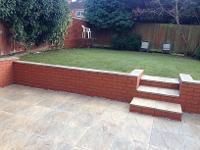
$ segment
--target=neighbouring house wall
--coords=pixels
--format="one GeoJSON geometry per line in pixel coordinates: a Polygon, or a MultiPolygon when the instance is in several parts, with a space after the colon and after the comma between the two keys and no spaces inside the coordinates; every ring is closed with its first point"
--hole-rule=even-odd
{"type": "Polygon", "coordinates": [[[143,71],[138,73],[134,71],[129,74],[124,73],[108,72],[88,69],[84,69],[69,67],[65,67],[52,65],[48,65],[35,63],[19,62],[14,62],[14,72],[15,76],[14,79],[14,83],[19,84],[31,86],[41,88],[71,92],[76,93],[83,94],[91,96],[96,96],[123,101],[126,102],[130,102],[135,94],[136,92],[136,86],[138,86],[138,79],[142,75],[143,71]]]}
{"type": "Polygon", "coordinates": [[[64,48],[76,48],[87,47],[91,47],[92,43],[91,39],[83,39],[82,36],[82,25],[87,26],[87,22],[80,19],[74,18],[72,18],[72,21],[68,29],[67,28],[67,32],[65,36],[64,44],[64,48]]]}
{"type": "Polygon", "coordinates": [[[0,87],[3,87],[13,83],[13,75],[14,77],[13,70],[13,61],[17,59],[13,58],[9,58],[11,59],[0,59],[0,87]]]}

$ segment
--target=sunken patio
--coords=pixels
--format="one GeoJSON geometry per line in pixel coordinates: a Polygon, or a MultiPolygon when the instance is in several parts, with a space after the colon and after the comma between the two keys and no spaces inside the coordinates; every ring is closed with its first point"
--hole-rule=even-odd
{"type": "Polygon", "coordinates": [[[8,150],[12,149],[17,150],[25,149],[32,150],[38,149],[47,150],[116,150],[191,150],[200,150],[200,115],[194,114],[183,113],[182,120],[181,122],[135,113],[129,112],[129,104],[102,98],[86,96],[64,92],[59,92],[24,86],[14,84],[0,89],[0,150],[8,150]]]}

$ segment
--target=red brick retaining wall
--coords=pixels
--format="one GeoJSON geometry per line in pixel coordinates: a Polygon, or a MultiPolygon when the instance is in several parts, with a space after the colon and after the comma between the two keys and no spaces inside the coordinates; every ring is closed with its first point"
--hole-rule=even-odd
{"type": "Polygon", "coordinates": [[[13,59],[1,59],[0,62],[0,87],[3,87],[13,83],[13,67],[12,62],[13,64],[13,59]]]}
{"type": "MultiPolygon", "coordinates": [[[[126,102],[130,102],[133,97],[138,96],[136,90],[140,83],[140,79],[143,73],[143,70],[135,70],[130,73],[124,73],[87,69],[72,67],[66,67],[54,65],[49,65],[37,63],[33,63],[20,61],[16,61],[12,59],[4,59],[0,61],[0,87],[3,87],[13,83],[48,89],[65,91],[93,96],[97,96],[126,102]]],[[[200,113],[200,81],[194,81],[190,75],[180,74],[180,83],[179,87],[180,92],[180,96],[175,99],[180,103],[182,107],[184,112],[200,113]]],[[[164,100],[163,96],[154,99],[159,99],[164,100]]]]}
{"type": "Polygon", "coordinates": [[[14,72],[15,76],[14,81],[17,84],[27,85],[30,86],[42,88],[56,90],[60,90],[70,92],[78,93],[93,96],[97,96],[102,97],[119,100],[121,101],[130,102],[134,96],[136,92],[136,87],[138,84],[138,79],[141,75],[143,71],[134,71],[131,73],[122,73],[103,71],[94,70],[69,67],[65,67],[52,65],[47,65],[34,63],[20,62],[14,62],[14,72]]]}

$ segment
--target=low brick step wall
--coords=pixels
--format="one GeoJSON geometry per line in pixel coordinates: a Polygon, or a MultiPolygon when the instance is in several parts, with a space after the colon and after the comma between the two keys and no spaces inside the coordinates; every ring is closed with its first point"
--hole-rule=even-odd
{"type": "Polygon", "coordinates": [[[177,104],[165,102],[157,101],[149,99],[146,99],[134,97],[130,104],[130,111],[132,112],[136,112],[150,115],[154,116],[165,117],[167,118],[181,121],[182,115],[182,109],[180,104],[177,104]]]}
{"type": "Polygon", "coordinates": [[[170,78],[162,77],[154,76],[144,75],[141,77],[140,84],[141,85],[143,85],[157,87],[164,88],[175,89],[179,89],[179,79],[177,78],[170,78]]]}
{"type": "Polygon", "coordinates": [[[181,102],[179,92],[178,90],[162,88],[153,87],[145,86],[139,86],[137,89],[137,97],[149,99],[153,99],[153,100],[169,102],[174,103],[181,104],[181,102]]]}

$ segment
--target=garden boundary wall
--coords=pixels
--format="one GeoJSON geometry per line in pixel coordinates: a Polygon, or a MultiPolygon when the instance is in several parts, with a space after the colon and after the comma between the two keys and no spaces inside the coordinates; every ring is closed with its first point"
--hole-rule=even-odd
{"type": "MultiPolygon", "coordinates": [[[[178,53],[192,55],[194,54],[196,49],[200,46],[200,26],[198,25],[182,25],[168,24],[148,23],[136,23],[133,28],[132,32],[133,32],[140,35],[144,41],[149,41],[150,43],[150,49],[162,49],[162,44],[165,43],[171,43],[173,52],[178,53]]],[[[94,44],[94,45],[98,45],[102,47],[107,47],[111,46],[112,37],[114,33],[112,32],[114,31],[103,31],[94,30],[93,28],[94,34],[93,33],[95,39],[94,44]]]]}
{"type": "Polygon", "coordinates": [[[135,32],[143,37],[141,38],[144,40],[150,41],[152,50],[153,49],[162,49],[162,44],[164,43],[168,43],[168,42],[172,44],[172,50],[177,53],[181,53],[191,55],[195,53],[194,50],[198,47],[200,46],[200,26],[198,25],[185,25],[167,24],[147,23],[137,23],[134,28],[134,32],[135,32]]]}
{"type": "MultiPolygon", "coordinates": [[[[5,23],[1,22],[0,23],[0,56],[12,55],[13,54],[21,52],[25,52],[27,50],[25,46],[21,43],[16,42],[12,39],[10,34],[9,29],[5,23]]],[[[37,51],[38,50],[48,49],[49,47],[50,46],[46,43],[44,43],[38,46],[33,46],[31,50],[37,51]]]]}
{"type": "MultiPolygon", "coordinates": [[[[6,86],[10,84],[17,84],[40,88],[55,90],[64,91],[92,96],[97,96],[130,103],[133,97],[137,96],[137,89],[140,84],[141,78],[143,74],[143,70],[135,70],[130,73],[123,73],[117,72],[96,70],[92,69],[88,69],[73,67],[68,67],[62,66],[37,63],[19,61],[15,59],[6,59],[0,61],[0,87],[6,86]]],[[[180,83],[179,85],[180,97],[177,98],[180,103],[184,112],[200,113],[200,81],[193,80],[189,74],[180,74],[180,83]]]]}
{"type": "MultiPolygon", "coordinates": [[[[150,49],[162,49],[162,44],[168,42],[172,44],[172,50],[176,53],[180,53],[185,54],[194,55],[196,48],[200,46],[200,25],[181,25],[169,24],[147,23],[136,23],[132,31],[142,36],[142,40],[146,40],[150,42],[150,49]]],[[[111,43],[114,32],[112,31],[99,30],[99,31],[92,27],[92,39],[82,39],[82,29],[81,25],[88,26],[90,25],[84,20],[79,19],[75,18],[72,18],[72,22],[67,30],[64,41],[64,48],[79,48],[92,47],[92,45],[95,47],[111,47],[111,43]]],[[[8,28],[5,23],[0,22],[0,55],[6,55],[18,52],[23,52],[27,49],[20,43],[16,43],[11,39],[8,28]]],[[[48,48],[48,44],[44,44],[39,47],[35,47],[32,49],[44,49],[48,48]]]]}
{"type": "MultiPolygon", "coordinates": [[[[65,36],[64,43],[64,48],[74,48],[91,47],[92,45],[92,40],[90,39],[83,39],[82,36],[82,29],[81,25],[83,25],[87,26],[87,22],[84,21],[79,19],[72,18],[72,21],[69,27],[65,36]]],[[[27,50],[23,45],[23,44],[18,43],[13,40],[12,39],[9,32],[9,29],[4,22],[0,22],[0,56],[3,56],[20,52],[24,52],[27,50]]],[[[49,43],[44,43],[38,46],[35,46],[31,49],[36,51],[39,50],[48,49],[50,46],[47,44],[49,43]]]]}
{"type": "Polygon", "coordinates": [[[4,23],[0,23],[0,55],[5,55],[11,52],[10,51],[12,48],[13,50],[13,45],[9,36],[8,28],[7,27],[4,23]]]}

